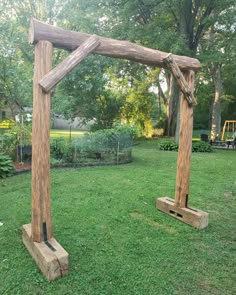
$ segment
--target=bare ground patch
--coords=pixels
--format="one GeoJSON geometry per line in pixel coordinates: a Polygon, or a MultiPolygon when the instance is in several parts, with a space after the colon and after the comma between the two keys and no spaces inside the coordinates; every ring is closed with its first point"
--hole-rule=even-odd
{"type": "Polygon", "coordinates": [[[161,224],[151,219],[146,217],[144,214],[136,212],[132,212],[131,214],[130,212],[130,216],[137,219],[141,220],[150,225],[154,227],[159,228],[165,230],[170,233],[178,233],[176,232],[178,231],[173,228],[163,224],[161,224]]]}

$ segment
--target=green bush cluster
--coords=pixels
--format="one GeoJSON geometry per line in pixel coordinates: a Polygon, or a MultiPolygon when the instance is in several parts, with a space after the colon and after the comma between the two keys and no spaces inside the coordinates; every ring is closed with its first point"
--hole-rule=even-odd
{"type": "Polygon", "coordinates": [[[13,158],[15,158],[17,153],[17,147],[21,146],[30,145],[31,145],[31,125],[29,124],[23,125],[19,124],[15,124],[11,129],[6,130],[1,134],[0,135],[0,152],[8,155],[12,157],[13,158]]]}
{"type": "Polygon", "coordinates": [[[7,177],[13,175],[13,174],[15,170],[15,169],[12,164],[12,161],[10,157],[2,153],[0,153],[0,178],[2,179],[7,177]]]}
{"type": "MultiPolygon", "coordinates": [[[[192,143],[192,152],[212,152],[213,150],[211,145],[203,141],[197,141],[192,143]]],[[[160,150],[169,151],[178,151],[178,144],[173,140],[164,140],[160,142],[159,145],[160,150]]]]}
{"type": "Polygon", "coordinates": [[[203,141],[195,141],[197,142],[193,142],[192,145],[192,152],[212,152],[213,150],[212,146],[208,143],[203,141]]]}
{"type": "Polygon", "coordinates": [[[159,145],[160,150],[167,151],[178,151],[178,144],[173,140],[164,140],[160,142],[159,145]]]}
{"type": "Polygon", "coordinates": [[[113,153],[119,150],[119,151],[130,150],[132,147],[132,143],[133,137],[132,130],[118,126],[114,128],[110,129],[99,130],[99,131],[92,133],[85,134],[84,136],[75,140],[75,144],[78,152],[102,152],[113,153]]]}
{"type": "Polygon", "coordinates": [[[3,153],[13,156],[16,152],[16,142],[15,144],[16,139],[15,135],[9,132],[4,132],[4,133],[0,135],[0,152],[3,153]]]}
{"type": "Polygon", "coordinates": [[[50,146],[51,162],[52,164],[56,164],[62,162],[73,162],[74,160],[74,154],[76,153],[74,144],[71,142],[62,137],[63,138],[58,138],[51,141],[50,146]],[[54,161],[57,160],[59,161],[54,161]]]}

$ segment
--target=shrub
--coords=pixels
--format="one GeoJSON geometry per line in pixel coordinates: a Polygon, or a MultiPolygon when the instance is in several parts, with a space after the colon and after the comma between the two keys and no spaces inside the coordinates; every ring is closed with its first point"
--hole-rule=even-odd
{"type": "MultiPolygon", "coordinates": [[[[192,142],[192,152],[212,152],[213,150],[211,145],[205,142],[201,141],[196,141],[192,142]]],[[[164,140],[160,142],[159,145],[160,150],[169,151],[178,151],[178,144],[173,140],[164,140]]]]}
{"type": "Polygon", "coordinates": [[[68,142],[67,143],[65,146],[64,154],[63,157],[63,161],[69,163],[71,163],[75,161],[75,147],[72,143],[68,142]]]}
{"type": "Polygon", "coordinates": [[[79,162],[83,161],[87,158],[98,159],[102,159],[106,153],[105,159],[114,158],[114,155],[117,156],[117,153],[126,153],[131,151],[132,147],[133,138],[136,134],[135,128],[128,126],[123,126],[119,125],[114,128],[110,129],[99,130],[95,132],[88,133],[70,142],[62,138],[56,139],[51,141],[50,148],[52,161],[59,160],[66,163],[79,162]]]}
{"type": "Polygon", "coordinates": [[[76,147],[76,151],[82,153],[116,153],[118,149],[120,152],[123,151],[131,150],[132,148],[133,137],[135,136],[135,130],[131,127],[132,128],[125,126],[124,129],[121,125],[111,129],[106,129],[97,131],[93,133],[89,133],[75,140],[74,143],[76,147]]]}
{"type": "Polygon", "coordinates": [[[57,159],[61,160],[63,157],[65,153],[66,147],[66,142],[64,138],[59,138],[51,140],[50,145],[50,151],[51,157],[57,159]]]}
{"type": "Polygon", "coordinates": [[[138,138],[138,128],[135,126],[127,124],[119,124],[115,125],[113,129],[115,132],[121,134],[119,135],[125,134],[131,136],[131,137],[133,140],[138,138]]]}
{"type": "Polygon", "coordinates": [[[57,159],[50,157],[50,164],[53,165],[57,165],[62,163],[62,160],[57,159]]]}
{"type": "Polygon", "coordinates": [[[17,147],[22,146],[31,145],[31,125],[29,124],[23,125],[19,124],[15,124],[12,128],[4,132],[0,137],[0,152],[6,154],[10,155],[12,157],[19,156],[17,153],[17,147]]]}
{"type": "Polygon", "coordinates": [[[211,145],[206,142],[202,141],[196,141],[198,142],[193,142],[192,145],[192,152],[212,152],[213,150],[211,145]]]}
{"type": "Polygon", "coordinates": [[[0,156],[0,178],[2,178],[2,179],[12,175],[13,174],[15,170],[12,164],[12,161],[10,157],[6,155],[1,153],[0,156]]]}
{"type": "Polygon", "coordinates": [[[4,133],[0,135],[0,152],[6,154],[13,156],[16,154],[16,138],[14,134],[8,132],[4,132],[4,133]]]}
{"type": "Polygon", "coordinates": [[[178,144],[173,140],[164,140],[160,142],[159,145],[160,150],[169,151],[178,151],[178,144]]]}
{"type": "Polygon", "coordinates": [[[69,141],[64,139],[65,138],[59,138],[51,141],[50,146],[50,150],[51,158],[58,160],[59,160],[62,162],[66,162],[70,163],[74,161],[74,145],[70,142],[69,141]]]}

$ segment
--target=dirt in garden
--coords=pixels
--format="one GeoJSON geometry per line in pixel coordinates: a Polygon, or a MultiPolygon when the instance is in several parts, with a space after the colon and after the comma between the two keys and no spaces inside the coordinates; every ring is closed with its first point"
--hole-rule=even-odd
{"type": "Polygon", "coordinates": [[[24,163],[14,162],[12,163],[14,167],[18,170],[23,170],[31,168],[31,164],[29,163],[24,163]]]}

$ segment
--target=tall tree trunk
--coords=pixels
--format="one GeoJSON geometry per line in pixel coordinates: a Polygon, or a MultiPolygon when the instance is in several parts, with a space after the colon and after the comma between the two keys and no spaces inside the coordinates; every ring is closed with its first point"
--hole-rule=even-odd
{"type": "Polygon", "coordinates": [[[162,114],[161,103],[161,99],[163,102],[165,106],[166,102],[167,99],[164,93],[160,83],[160,72],[157,77],[156,82],[158,90],[157,100],[158,110],[158,115],[160,118],[162,114]]]}
{"type": "Polygon", "coordinates": [[[176,119],[178,110],[179,96],[179,88],[173,76],[171,76],[170,85],[169,95],[168,100],[168,105],[167,118],[168,122],[167,133],[168,136],[175,136],[176,123],[176,119]]]}
{"type": "MultiPolygon", "coordinates": [[[[178,110],[177,111],[179,100],[179,88],[173,76],[167,71],[165,71],[165,76],[167,84],[167,95],[161,95],[162,100],[163,99],[165,110],[166,116],[166,120],[164,130],[164,135],[171,136],[175,136],[176,120],[176,118],[178,110]]],[[[158,87],[159,88],[160,88],[160,83],[158,87]]],[[[164,92],[160,92],[160,89],[159,94],[164,92]]]]}
{"type": "Polygon", "coordinates": [[[213,100],[209,102],[209,107],[208,122],[208,129],[211,130],[212,122],[212,117],[213,105],[214,101],[213,100]]]}
{"type": "MultiPolygon", "coordinates": [[[[179,137],[180,123],[180,99],[178,99],[177,106],[177,112],[176,125],[175,136],[175,140],[178,145],[179,141],[179,137]]],[[[180,93],[179,94],[180,96],[180,93]]]]}
{"type": "MultiPolygon", "coordinates": [[[[211,13],[214,7],[214,1],[210,1],[203,4],[204,1],[184,0],[175,1],[177,5],[175,10],[171,8],[171,11],[176,21],[177,27],[177,31],[183,39],[185,44],[186,49],[190,50],[195,56],[200,39],[204,32],[207,23],[206,21],[211,13]]],[[[176,110],[176,125],[175,136],[176,142],[178,142],[179,130],[179,116],[180,118],[179,109],[179,96],[178,98],[176,110]]]]}
{"type": "Polygon", "coordinates": [[[211,134],[211,139],[214,140],[220,137],[221,127],[221,98],[223,86],[222,82],[221,71],[221,65],[215,65],[212,71],[212,75],[214,83],[215,89],[215,95],[213,104],[212,115],[211,134]]]}

